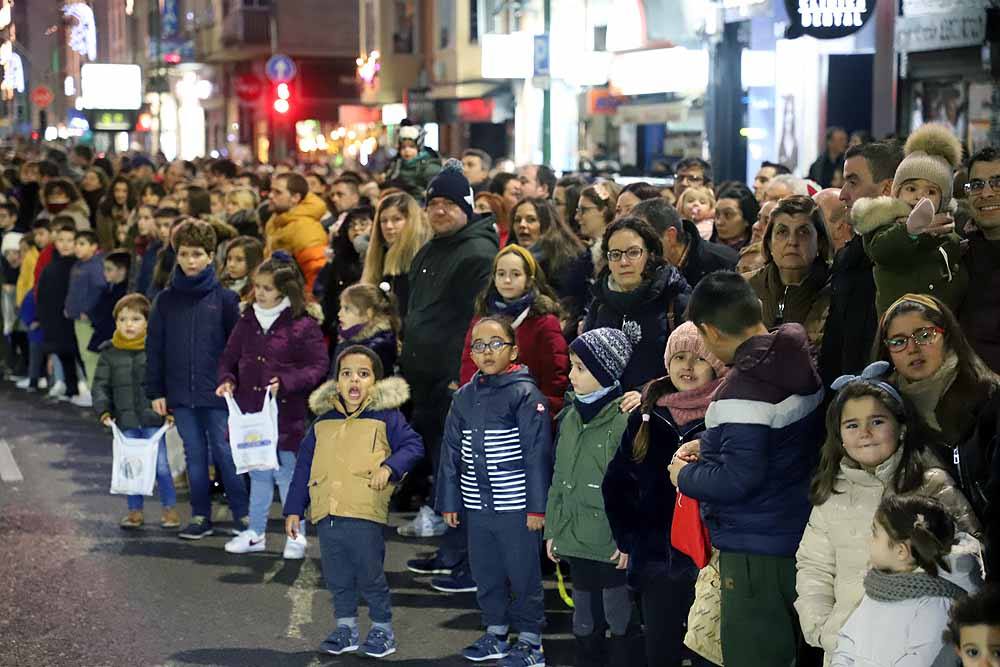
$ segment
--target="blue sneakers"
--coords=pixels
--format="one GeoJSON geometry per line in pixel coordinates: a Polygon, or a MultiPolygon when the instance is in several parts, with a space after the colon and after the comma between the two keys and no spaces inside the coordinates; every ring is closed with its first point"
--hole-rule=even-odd
{"type": "Polygon", "coordinates": [[[544,653],[541,646],[535,646],[526,641],[519,640],[515,646],[511,649],[507,656],[498,662],[498,667],[545,667],[545,662],[544,653]]]}
{"type": "Polygon", "coordinates": [[[431,587],[441,592],[448,593],[477,592],[477,587],[476,583],[467,569],[461,568],[452,571],[450,575],[446,576],[436,577],[431,580],[431,587]]]}
{"type": "Polygon", "coordinates": [[[353,629],[345,625],[339,625],[320,645],[320,651],[334,655],[339,655],[344,653],[357,651],[359,647],[359,631],[355,628],[353,629]]]}
{"type": "Polygon", "coordinates": [[[505,658],[509,652],[509,643],[505,640],[498,636],[487,631],[476,641],[462,651],[462,656],[466,659],[475,662],[480,662],[505,658]]]}
{"type": "Polygon", "coordinates": [[[363,645],[360,647],[360,651],[363,655],[374,658],[381,658],[395,653],[397,649],[397,643],[394,636],[383,629],[378,627],[373,627],[369,632],[363,645]]]}
{"type": "Polygon", "coordinates": [[[192,516],[190,524],[177,534],[178,538],[189,540],[199,540],[205,537],[213,535],[214,530],[212,524],[205,516],[196,515],[192,516]]]}

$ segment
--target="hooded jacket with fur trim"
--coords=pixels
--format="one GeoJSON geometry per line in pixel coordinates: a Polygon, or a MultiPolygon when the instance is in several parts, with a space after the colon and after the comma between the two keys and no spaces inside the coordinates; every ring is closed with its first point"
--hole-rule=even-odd
{"type": "Polygon", "coordinates": [[[294,318],[290,307],[283,310],[265,333],[251,307],[246,308],[235,325],[218,363],[219,383],[231,382],[235,385],[234,398],[243,412],[259,412],[264,401],[266,389],[270,380],[277,377],[279,381],[277,396],[278,405],[279,449],[293,452],[297,450],[305,430],[308,396],[326,377],[329,360],[318,321],[322,317],[317,306],[311,303],[307,312],[294,318]]]}
{"type": "Polygon", "coordinates": [[[958,312],[968,285],[968,272],[961,260],[961,238],[955,233],[935,237],[929,234],[911,235],[906,228],[905,222],[913,208],[899,198],[883,197],[859,199],[851,209],[851,215],[857,232],[862,235],[866,252],[874,264],[873,273],[876,285],[876,304],[879,317],[902,295],[908,293],[921,293],[935,296],[951,308],[953,312],[958,312]]]}
{"type": "Polygon", "coordinates": [[[389,501],[396,484],[409,472],[424,455],[423,441],[398,409],[410,398],[409,386],[402,378],[392,377],[377,382],[360,408],[349,415],[342,401],[335,381],[326,382],[310,395],[309,406],[319,416],[309,428],[299,448],[295,469],[284,507],[284,515],[303,516],[307,507],[311,507],[310,519],[315,524],[327,516],[357,518],[384,524],[388,522],[389,501]],[[372,474],[383,464],[391,470],[390,483],[380,492],[369,487],[372,474]]]}

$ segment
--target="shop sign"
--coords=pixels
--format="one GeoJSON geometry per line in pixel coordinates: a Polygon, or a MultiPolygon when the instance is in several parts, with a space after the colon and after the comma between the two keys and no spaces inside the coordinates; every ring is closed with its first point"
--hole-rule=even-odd
{"type": "Polygon", "coordinates": [[[786,33],[787,39],[794,39],[804,35],[820,39],[838,39],[852,34],[860,30],[874,14],[876,0],[784,0],[790,20],[786,33]]]}
{"type": "Polygon", "coordinates": [[[117,111],[105,110],[92,112],[92,121],[90,124],[91,128],[96,131],[127,131],[132,130],[136,121],[136,114],[125,111],[117,111]]]}
{"type": "Polygon", "coordinates": [[[458,100],[457,105],[457,118],[463,122],[475,122],[488,123],[492,122],[494,109],[494,100],[491,98],[475,98],[458,100]]]}
{"type": "Polygon", "coordinates": [[[959,10],[984,10],[990,4],[989,0],[902,0],[903,16],[920,16],[934,14],[943,14],[952,13],[959,10]]]}
{"type": "Polygon", "coordinates": [[[986,34],[986,16],[984,10],[965,10],[935,15],[897,17],[895,25],[895,50],[899,52],[911,52],[932,51],[980,45],[984,42],[986,34]]]}
{"type": "Polygon", "coordinates": [[[606,88],[604,89],[590,89],[587,93],[587,102],[588,114],[592,116],[603,115],[614,115],[625,100],[620,96],[614,95],[606,88]]]}

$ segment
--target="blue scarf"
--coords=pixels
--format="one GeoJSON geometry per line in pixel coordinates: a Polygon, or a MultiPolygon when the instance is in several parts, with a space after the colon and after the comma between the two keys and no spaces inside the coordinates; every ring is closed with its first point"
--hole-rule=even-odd
{"type": "Polygon", "coordinates": [[[623,393],[620,383],[616,381],[612,386],[605,387],[585,395],[576,395],[574,398],[574,404],[582,419],[583,423],[588,423],[595,417],[610,403],[623,395],[623,393]]]}
{"type": "Polygon", "coordinates": [[[506,301],[499,296],[494,289],[492,293],[496,298],[491,300],[489,307],[492,314],[499,315],[511,318],[516,318],[525,310],[529,308],[534,304],[536,297],[534,291],[530,291],[521,297],[511,302],[506,301]]]}

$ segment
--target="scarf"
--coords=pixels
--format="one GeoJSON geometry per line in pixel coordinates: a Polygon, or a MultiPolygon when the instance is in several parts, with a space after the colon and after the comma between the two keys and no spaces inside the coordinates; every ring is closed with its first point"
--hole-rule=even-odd
{"type": "Polygon", "coordinates": [[[268,309],[263,308],[255,302],[253,305],[254,313],[263,331],[266,333],[284,310],[290,307],[290,301],[288,297],[284,297],[276,306],[268,309]]]}
{"type": "Polygon", "coordinates": [[[111,340],[113,347],[121,350],[134,351],[144,350],[146,341],[146,334],[144,333],[140,336],[130,339],[123,336],[120,331],[116,329],[113,334],[111,340]]]}
{"type": "Polygon", "coordinates": [[[595,417],[611,402],[623,395],[623,391],[619,382],[615,382],[614,384],[608,387],[604,387],[588,394],[574,396],[574,405],[579,413],[583,422],[588,423],[595,417]]]}
{"type": "Polygon", "coordinates": [[[953,351],[949,351],[946,355],[940,368],[929,377],[911,382],[907,380],[897,371],[896,376],[900,392],[913,402],[916,409],[930,427],[937,431],[942,430],[937,418],[936,409],[942,397],[950,388],[956,379],[958,371],[958,357],[953,351]]]}
{"type": "Polygon", "coordinates": [[[965,594],[965,590],[948,580],[937,576],[933,576],[923,571],[917,571],[906,573],[887,573],[871,568],[864,578],[864,586],[866,595],[874,600],[882,602],[896,602],[927,597],[934,597],[955,598],[965,594]]]}
{"type": "Polygon", "coordinates": [[[724,378],[716,378],[702,387],[688,391],[668,393],[660,397],[655,404],[659,407],[667,407],[675,423],[680,426],[696,421],[703,420],[717,388],[722,382],[724,378]]]}
{"type": "Polygon", "coordinates": [[[365,327],[368,323],[360,323],[347,328],[339,327],[338,328],[339,341],[345,342],[353,340],[365,327]]]}
{"type": "Polygon", "coordinates": [[[507,301],[499,297],[493,300],[489,307],[492,314],[507,317],[513,320],[512,326],[515,330],[526,319],[536,299],[536,294],[533,290],[513,301],[507,301]]]}

